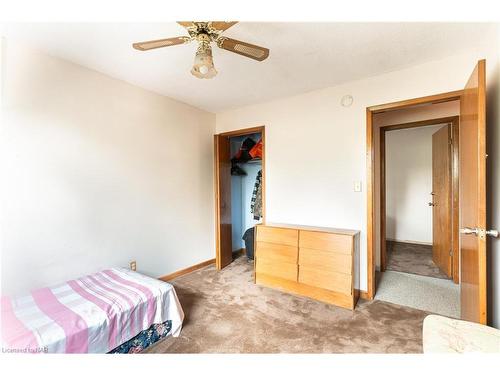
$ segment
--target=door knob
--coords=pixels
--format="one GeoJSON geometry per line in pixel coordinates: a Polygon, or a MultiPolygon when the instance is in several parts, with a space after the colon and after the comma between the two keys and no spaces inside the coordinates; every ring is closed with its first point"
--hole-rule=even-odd
{"type": "Polygon", "coordinates": [[[498,237],[500,235],[499,234],[498,230],[487,230],[476,228],[465,227],[460,229],[460,233],[465,234],[473,234],[477,236],[478,234],[483,239],[486,235],[494,237],[498,237]]]}
{"type": "Polygon", "coordinates": [[[436,206],[436,204],[431,202],[428,202],[428,205],[431,206],[436,206]]]}
{"type": "Polygon", "coordinates": [[[486,235],[488,235],[494,237],[498,237],[499,235],[499,234],[498,230],[486,230],[486,235]]]}
{"type": "Polygon", "coordinates": [[[466,227],[465,228],[461,228],[460,231],[461,234],[473,234],[477,235],[479,233],[479,229],[478,228],[474,228],[466,227]]]}

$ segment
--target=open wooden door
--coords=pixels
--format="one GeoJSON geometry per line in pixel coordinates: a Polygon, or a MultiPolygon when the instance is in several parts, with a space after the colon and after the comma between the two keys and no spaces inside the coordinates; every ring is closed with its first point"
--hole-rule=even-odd
{"type": "Polygon", "coordinates": [[[433,261],[445,275],[451,278],[452,274],[452,188],[451,181],[452,167],[451,132],[451,125],[446,125],[432,135],[432,189],[433,229],[433,261]]]}
{"type": "Polygon", "coordinates": [[[232,262],[232,231],[231,208],[231,172],[230,149],[230,141],[228,136],[214,135],[215,155],[215,181],[216,203],[216,256],[216,266],[218,270],[222,269],[232,262]]]}
{"type": "Polygon", "coordinates": [[[486,282],[487,278],[486,251],[486,127],[485,119],[486,111],[485,60],[481,60],[477,64],[464,89],[461,101],[459,133],[460,133],[459,167],[460,247],[460,265],[461,275],[460,279],[461,297],[461,318],[465,320],[487,324],[487,293],[486,282]]]}

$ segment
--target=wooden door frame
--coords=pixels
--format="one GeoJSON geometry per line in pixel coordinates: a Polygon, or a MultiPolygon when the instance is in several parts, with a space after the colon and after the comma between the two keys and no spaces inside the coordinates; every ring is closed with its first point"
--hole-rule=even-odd
{"type": "Polygon", "coordinates": [[[382,272],[386,270],[386,194],[386,169],[385,146],[385,134],[389,131],[430,126],[447,123],[451,125],[452,151],[451,155],[452,163],[451,178],[452,198],[451,205],[452,239],[451,239],[453,258],[452,259],[452,278],[455,283],[459,284],[459,246],[458,241],[459,233],[458,198],[459,200],[458,183],[458,173],[459,131],[459,115],[398,124],[383,126],[380,127],[380,144],[379,151],[380,169],[379,173],[380,187],[380,269],[382,272]]]}
{"type": "Polygon", "coordinates": [[[220,258],[221,258],[220,251],[220,210],[219,193],[218,195],[220,180],[219,176],[220,172],[219,169],[218,154],[216,138],[220,136],[225,137],[234,137],[247,135],[257,133],[261,133],[262,145],[262,222],[265,223],[266,213],[266,197],[265,193],[266,181],[265,174],[266,176],[265,167],[265,149],[266,145],[265,138],[265,126],[258,126],[256,127],[247,128],[216,134],[214,136],[214,185],[215,207],[215,258],[217,271],[221,269],[220,258]]]}
{"type": "MultiPolygon", "coordinates": [[[[373,299],[375,294],[376,286],[375,274],[376,264],[375,250],[376,248],[376,232],[375,224],[377,212],[375,206],[375,180],[376,176],[380,176],[381,170],[375,169],[375,159],[376,141],[374,135],[382,127],[375,129],[373,118],[374,114],[390,111],[398,110],[424,104],[434,104],[451,101],[460,100],[464,90],[455,91],[428,96],[395,102],[372,106],[366,108],[366,149],[367,183],[367,292],[362,295],[368,299],[373,299]]],[[[383,229],[385,234],[385,222],[383,229]]],[[[385,175],[385,167],[383,172],[385,175]]]]}

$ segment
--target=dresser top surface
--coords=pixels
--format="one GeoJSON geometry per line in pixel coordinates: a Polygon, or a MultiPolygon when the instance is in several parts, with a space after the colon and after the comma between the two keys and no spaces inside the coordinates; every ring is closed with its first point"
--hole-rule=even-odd
{"type": "Polygon", "coordinates": [[[276,223],[272,223],[268,222],[264,224],[258,224],[255,226],[263,226],[281,228],[292,229],[323,232],[344,235],[354,236],[360,233],[360,230],[343,229],[327,227],[312,226],[302,225],[290,224],[276,223]]]}

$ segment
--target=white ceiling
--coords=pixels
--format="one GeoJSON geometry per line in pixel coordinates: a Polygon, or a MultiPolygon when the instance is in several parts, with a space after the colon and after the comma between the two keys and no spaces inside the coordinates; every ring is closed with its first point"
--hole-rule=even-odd
{"type": "Polygon", "coordinates": [[[497,26],[493,24],[422,23],[240,23],[225,31],[226,36],[270,48],[270,56],[266,61],[258,62],[214,47],[214,62],[219,74],[212,80],[200,80],[190,74],[196,47],[195,43],[170,47],[143,52],[134,50],[131,46],[132,42],[176,36],[187,34],[182,27],[173,23],[65,23],[3,24],[2,34],[6,36],[9,43],[17,38],[53,55],[206,110],[214,112],[301,93],[391,71],[456,54],[462,50],[477,47],[497,26]]]}

